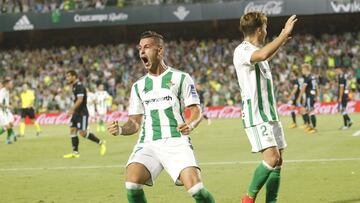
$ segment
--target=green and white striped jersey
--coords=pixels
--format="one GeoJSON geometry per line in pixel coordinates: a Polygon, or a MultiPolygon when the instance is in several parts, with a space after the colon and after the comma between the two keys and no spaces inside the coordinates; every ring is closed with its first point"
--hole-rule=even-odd
{"type": "Polygon", "coordinates": [[[278,121],[279,119],[277,111],[276,100],[275,101],[271,71],[267,61],[263,61],[251,64],[250,60],[253,53],[259,48],[244,40],[240,45],[237,46],[234,52],[233,61],[236,71],[242,99],[242,115],[243,123],[245,128],[255,126],[267,121],[278,121]]]}
{"type": "Polygon", "coordinates": [[[168,67],[160,76],[154,76],[147,74],[135,82],[132,87],[131,92],[129,106],[129,115],[134,115],[143,114],[144,116],[138,143],[148,142],[160,139],[172,137],[180,137],[183,135],[175,129],[186,121],[184,119],[183,107],[195,104],[200,104],[199,97],[196,91],[194,83],[189,74],[168,67]]]}
{"type": "MultiPolygon", "coordinates": [[[[10,102],[10,94],[8,90],[4,87],[0,89],[0,103],[5,106],[9,106],[10,102]]],[[[8,109],[3,107],[1,109],[0,107],[0,111],[4,112],[2,113],[7,113],[8,111],[8,109]]]]}

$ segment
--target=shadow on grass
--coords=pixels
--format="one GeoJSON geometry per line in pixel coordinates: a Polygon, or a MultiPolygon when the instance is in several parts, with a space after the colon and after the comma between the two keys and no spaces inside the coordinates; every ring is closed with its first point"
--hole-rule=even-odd
{"type": "Polygon", "coordinates": [[[360,202],[360,198],[356,198],[358,199],[352,199],[344,200],[340,200],[329,202],[330,203],[351,203],[360,202]]]}

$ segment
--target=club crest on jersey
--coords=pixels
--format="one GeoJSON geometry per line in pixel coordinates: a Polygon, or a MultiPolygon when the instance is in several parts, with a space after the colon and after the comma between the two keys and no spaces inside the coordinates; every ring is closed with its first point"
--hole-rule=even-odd
{"type": "Polygon", "coordinates": [[[170,81],[165,85],[167,85],[169,89],[173,86],[176,85],[171,81],[170,81]]]}
{"type": "Polygon", "coordinates": [[[190,87],[190,92],[192,96],[196,97],[197,95],[197,94],[196,90],[195,85],[191,84],[190,87]]]}

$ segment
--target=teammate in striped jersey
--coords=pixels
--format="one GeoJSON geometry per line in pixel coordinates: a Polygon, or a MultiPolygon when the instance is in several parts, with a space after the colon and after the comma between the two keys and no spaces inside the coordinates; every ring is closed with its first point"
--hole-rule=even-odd
{"type": "Polygon", "coordinates": [[[13,125],[14,119],[13,115],[11,111],[12,108],[10,102],[10,91],[13,87],[13,83],[11,79],[9,78],[4,78],[6,79],[2,82],[2,86],[3,86],[0,90],[0,135],[4,133],[5,132],[7,132],[7,137],[5,143],[7,144],[11,144],[11,138],[13,138],[13,141],[16,141],[16,136],[13,129],[14,123],[13,125]]]}
{"type": "Polygon", "coordinates": [[[105,132],[106,130],[104,123],[104,119],[109,107],[107,102],[110,98],[110,96],[107,91],[104,90],[104,85],[101,83],[100,83],[97,88],[98,88],[96,92],[95,91],[96,105],[96,111],[98,115],[98,122],[97,131],[100,132],[105,132]]]}
{"type": "Polygon", "coordinates": [[[117,122],[108,125],[109,132],[114,135],[131,135],[135,133],[140,129],[139,139],[128,161],[126,169],[126,184],[128,203],[143,203],[147,202],[143,189],[143,185],[152,186],[155,180],[163,169],[167,171],[176,185],[184,185],[189,194],[194,198],[197,203],[214,203],[214,199],[204,186],[201,180],[199,167],[195,158],[189,136],[192,130],[199,124],[202,117],[199,98],[193,81],[189,74],[179,71],[170,67],[165,64],[163,59],[165,51],[163,37],[158,33],[151,31],[146,31],[141,35],[138,47],[140,57],[148,73],[134,83],[131,90],[129,112],[129,119],[124,125],[119,127],[117,122]],[[189,108],[191,114],[188,119],[184,120],[184,107],[189,108]]]}
{"type": "Polygon", "coordinates": [[[335,71],[337,75],[338,83],[338,105],[339,111],[343,116],[344,124],[345,125],[340,128],[341,130],[345,130],[351,127],[353,123],[352,122],[352,121],[348,115],[346,109],[349,98],[349,91],[348,87],[347,76],[344,72],[344,71],[342,67],[339,66],[335,68],[335,71]]]}
{"type": "Polygon", "coordinates": [[[244,128],[252,147],[252,152],[262,152],[263,160],[256,169],[248,190],[247,194],[243,196],[242,203],[251,203],[255,202],[256,196],[262,187],[266,182],[266,202],[276,202],[280,183],[280,171],[282,163],[282,152],[286,145],[283,129],[278,116],[271,71],[268,61],[288,39],[295,23],[297,20],[295,15],[291,16],[287,21],[284,28],[277,38],[264,46],[267,32],[267,19],[264,13],[258,12],[249,12],[241,17],[240,22],[240,28],[244,35],[244,41],[235,48],[233,60],[239,82],[242,100],[242,116],[244,128]]]}

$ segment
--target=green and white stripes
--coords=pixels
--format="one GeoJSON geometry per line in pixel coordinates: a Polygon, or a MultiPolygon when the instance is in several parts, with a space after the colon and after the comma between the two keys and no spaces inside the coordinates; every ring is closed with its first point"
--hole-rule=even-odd
{"type": "Polygon", "coordinates": [[[157,140],[170,137],[181,137],[181,133],[177,131],[178,125],[184,123],[183,111],[181,103],[184,96],[185,85],[189,86],[187,77],[188,77],[186,73],[169,68],[169,69],[159,76],[155,77],[148,74],[144,77],[139,79],[134,85],[134,90],[133,97],[137,97],[137,106],[143,106],[144,117],[139,136],[139,143],[157,140]]]}

